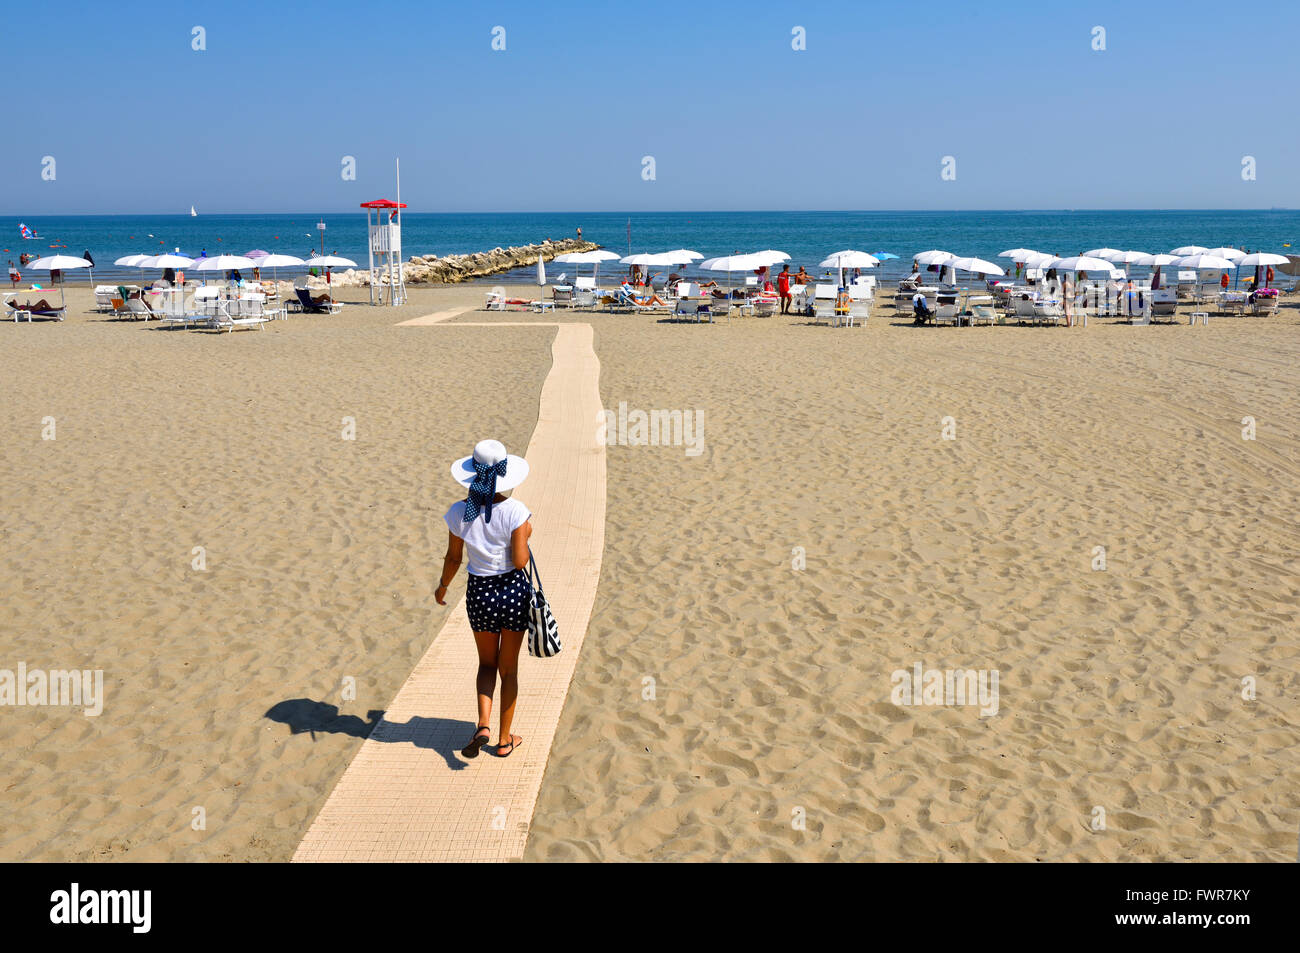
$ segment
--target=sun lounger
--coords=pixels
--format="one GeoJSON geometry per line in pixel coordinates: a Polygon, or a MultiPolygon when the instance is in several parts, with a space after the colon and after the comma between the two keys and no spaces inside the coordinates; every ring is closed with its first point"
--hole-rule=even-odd
{"type": "Polygon", "coordinates": [[[31,307],[34,303],[29,299],[25,302],[19,303],[15,294],[5,296],[6,317],[12,316],[16,324],[21,316],[25,316],[30,324],[33,316],[54,318],[60,321],[64,320],[66,305],[61,305],[56,307],[40,308],[31,307]]]}
{"type": "Polygon", "coordinates": [[[268,319],[262,311],[263,295],[250,295],[246,297],[222,300],[217,315],[205,319],[210,328],[232,332],[236,329],[261,329],[268,319]]]}
{"type": "Polygon", "coordinates": [[[824,319],[833,325],[836,321],[835,304],[838,292],[835,285],[831,284],[817,283],[814,288],[812,303],[813,307],[813,317],[815,322],[819,322],[824,319]]]}
{"type": "Polygon", "coordinates": [[[753,300],[754,313],[756,317],[771,317],[776,313],[779,302],[779,298],[766,296],[759,296],[753,300]]]}
{"type": "Polygon", "coordinates": [[[934,324],[937,325],[942,323],[956,326],[960,326],[960,316],[958,307],[955,303],[937,304],[933,319],[934,324]]]}
{"type": "Polygon", "coordinates": [[[116,286],[101,285],[94,288],[95,310],[101,313],[107,313],[115,311],[114,303],[113,303],[117,290],[116,286]]]}
{"type": "Polygon", "coordinates": [[[995,324],[997,316],[993,307],[988,305],[976,305],[972,310],[970,317],[970,322],[972,326],[981,322],[990,325],[995,324]]]}
{"type": "Polygon", "coordinates": [[[341,304],[332,300],[332,295],[330,300],[318,302],[313,301],[309,290],[305,288],[296,288],[295,292],[302,312],[310,314],[333,314],[342,309],[341,304]]]}
{"type": "Polygon", "coordinates": [[[553,303],[555,307],[560,308],[572,309],[574,306],[574,289],[567,287],[559,287],[557,286],[552,288],[553,303]]]}
{"type": "Polygon", "coordinates": [[[149,304],[142,296],[131,297],[126,300],[127,312],[134,318],[143,318],[147,321],[156,316],[149,304]]]}
{"type": "Polygon", "coordinates": [[[1033,316],[1036,323],[1060,324],[1065,318],[1063,305],[1057,299],[1042,299],[1033,303],[1033,316]]]}

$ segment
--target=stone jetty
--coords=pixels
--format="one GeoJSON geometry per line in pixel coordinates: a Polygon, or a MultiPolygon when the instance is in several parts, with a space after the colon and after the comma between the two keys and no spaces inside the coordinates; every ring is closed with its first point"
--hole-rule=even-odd
{"type": "MultiPolygon", "coordinates": [[[[456,254],[439,257],[435,255],[413,256],[403,264],[403,277],[406,284],[456,283],[506,272],[536,264],[539,256],[546,262],[561,254],[594,250],[601,247],[595,243],[576,239],[548,240],[542,242],[507,248],[498,247],[488,251],[469,254],[456,254]]],[[[363,268],[332,273],[332,282],[339,286],[369,286],[370,273],[363,268]]]]}

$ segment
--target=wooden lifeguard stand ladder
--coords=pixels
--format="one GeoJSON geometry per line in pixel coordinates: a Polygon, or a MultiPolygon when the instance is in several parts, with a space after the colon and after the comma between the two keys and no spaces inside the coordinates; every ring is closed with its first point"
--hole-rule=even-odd
{"type": "Polygon", "coordinates": [[[402,271],[401,230],[401,209],[406,208],[405,204],[385,199],[378,199],[360,204],[367,212],[369,241],[370,297],[371,305],[387,303],[392,306],[405,305],[407,298],[402,271]],[[382,280],[385,273],[388,279],[386,283],[382,280]]]}

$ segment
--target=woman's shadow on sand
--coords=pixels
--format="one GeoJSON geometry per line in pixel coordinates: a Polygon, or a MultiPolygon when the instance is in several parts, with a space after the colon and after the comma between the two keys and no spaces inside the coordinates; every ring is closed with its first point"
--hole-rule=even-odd
{"type": "Polygon", "coordinates": [[[475,729],[474,723],[457,719],[413,717],[403,724],[386,721],[383,710],[368,710],[365,720],[355,715],[341,715],[336,705],[304,698],[278,702],[266,712],[264,717],[289,726],[292,734],[310,733],[315,741],[316,733],[335,733],[384,743],[407,744],[432,750],[443,756],[452,770],[463,770],[469,763],[456,756],[475,729]]]}

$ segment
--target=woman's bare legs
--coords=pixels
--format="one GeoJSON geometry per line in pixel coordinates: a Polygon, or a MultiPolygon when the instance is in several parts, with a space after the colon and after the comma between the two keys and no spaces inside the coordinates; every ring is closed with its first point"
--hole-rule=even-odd
{"type": "Polygon", "coordinates": [[[476,724],[481,728],[490,724],[492,700],[497,678],[500,634],[496,632],[473,632],[479,657],[479,665],[476,680],[478,719],[476,724]]]}
{"type": "MultiPolygon", "coordinates": [[[[517,743],[523,741],[522,737],[510,734],[518,692],[518,659],[525,633],[521,631],[502,630],[500,638],[500,644],[495,667],[501,678],[501,722],[498,743],[498,755],[502,746],[507,746],[510,750],[505,753],[510,754],[517,743]]],[[[482,711],[482,698],[480,694],[480,710],[482,711]]]]}

